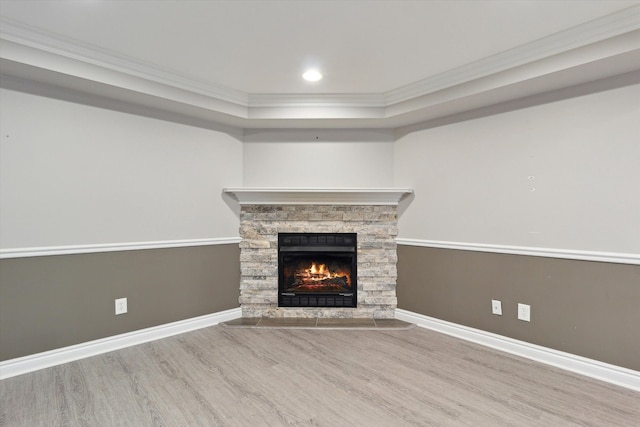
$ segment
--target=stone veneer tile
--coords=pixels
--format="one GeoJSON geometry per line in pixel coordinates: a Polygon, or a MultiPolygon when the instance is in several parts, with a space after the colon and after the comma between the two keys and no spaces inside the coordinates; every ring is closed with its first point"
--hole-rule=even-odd
{"type": "Polygon", "coordinates": [[[396,280],[397,246],[395,240],[397,233],[397,210],[395,206],[303,205],[242,205],[240,215],[241,250],[240,261],[241,266],[240,301],[244,318],[294,318],[359,319],[364,318],[393,319],[397,301],[395,294],[396,280]],[[354,232],[358,234],[358,299],[356,308],[278,308],[277,303],[278,276],[277,265],[277,236],[279,232],[322,232],[341,233],[354,232]]]}

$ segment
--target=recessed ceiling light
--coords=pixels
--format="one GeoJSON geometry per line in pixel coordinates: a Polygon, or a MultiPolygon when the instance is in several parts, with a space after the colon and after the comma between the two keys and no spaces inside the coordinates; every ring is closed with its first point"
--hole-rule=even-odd
{"type": "Polygon", "coordinates": [[[314,82],[321,80],[323,76],[322,75],[318,70],[312,69],[307,71],[303,74],[303,78],[307,81],[314,82]]]}

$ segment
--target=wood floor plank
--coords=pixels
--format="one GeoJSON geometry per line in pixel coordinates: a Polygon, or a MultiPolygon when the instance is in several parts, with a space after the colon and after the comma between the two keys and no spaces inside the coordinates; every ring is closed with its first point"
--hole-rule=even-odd
{"type": "Polygon", "coordinates": [[[0,381],[0,427],[73,426],[466,426],[640,426],[640,393],[588,378],[421,328],[394,330],[350,330],[235,328],[215,326],[0,381]]]}

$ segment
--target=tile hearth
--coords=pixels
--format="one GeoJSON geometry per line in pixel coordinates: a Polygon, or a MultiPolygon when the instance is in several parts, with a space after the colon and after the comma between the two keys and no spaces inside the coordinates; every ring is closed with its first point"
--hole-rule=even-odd
{"type": "Polygon", "coordinates": [[[348,329],[371,330],[393,330],[408,329],[414,327],[414,324],[395,319],[347,319],[325,318],[240,318],[229,321],[220,324],[226,327],[243,328],[285,328],[308,329],[348,329]]]}

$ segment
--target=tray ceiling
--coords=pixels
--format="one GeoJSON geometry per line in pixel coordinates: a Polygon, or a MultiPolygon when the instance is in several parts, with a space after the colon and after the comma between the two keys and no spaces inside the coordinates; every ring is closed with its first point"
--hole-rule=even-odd
{"type": "Polygon", "coordinates": [[[402,127],[620,75],[632,76],[640,67],[640,1],[484,1],[188,1],[0,1],[0,6],[0,55],[3,87],[74,100],[104,107],[138,112],[201,125],[217,123],[244,128],[277,127],[402,127]],[[318,83],[304,82],[300,76],[309,65],[319,68],[326,77],[318,83]]]}

